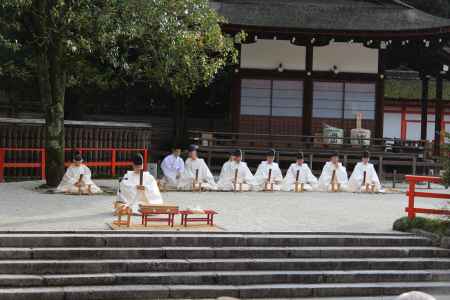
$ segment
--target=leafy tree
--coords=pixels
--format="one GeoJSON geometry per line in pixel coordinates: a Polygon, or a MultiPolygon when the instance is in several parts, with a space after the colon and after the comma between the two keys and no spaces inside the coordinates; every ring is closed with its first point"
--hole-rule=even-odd
{"type": "Polygon", "coordinates": [[[223,21],[208,5],[208,0],[11,0],[0,0],[0,48],[8,54],[0,57],[0,73],[22,77],[31,76],[37,79],[46,122],[47,185],[56,186],[64,173],[64,104],[66,89],[71,86],[96,85],[100,87],[109,87],[118,84],[132,84],[137,81],[143,81],[149,84],[156,84],[169,90],[174,96],[187,96],[193,93],[198,86],[208,84],[219,70],[228,63],[236,61],[236,52],[233,46],[234,40],[222,34],[219,23],[223,21]]]}

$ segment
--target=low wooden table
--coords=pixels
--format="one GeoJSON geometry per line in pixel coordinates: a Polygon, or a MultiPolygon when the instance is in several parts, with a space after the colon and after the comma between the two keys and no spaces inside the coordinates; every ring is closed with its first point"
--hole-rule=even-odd
{"type": "Polygon", "coordinates": [[[183,225],[187,228],[188,222],[205,222],[208,224],[206,225],[214,226],[213,221],[214,215],[218,214],[216,211],[212,210],[195,211],[193,210],[183,210],[178,212],[181,214],[181,225],[183,225]],[[207,217],[188,217],[193,215],[203,215],[207,217]]]}
{"type": "Polygon", "coordinates": [[[153,205],[149,206],[141,206],[139,210],[142,216],[141,222],[146,228],[149,222],[167,222],[170,227],[174,227],[174,221],[175,215],[179,214],[178,206],[166,205],[153,205]],[[153,217],[156,215],[167,215],[167,217],[153,217]]]}

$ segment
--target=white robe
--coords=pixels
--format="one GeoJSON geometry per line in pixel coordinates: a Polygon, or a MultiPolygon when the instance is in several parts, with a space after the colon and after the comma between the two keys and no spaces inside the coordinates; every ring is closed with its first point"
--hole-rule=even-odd
{"type": "Polygon", "coordinates": [[[131,208],[133,212],[137,212],[139,209],[139,204],[148,205],[155,205],[162,204],[163,200],[160,191],[158,187],[157,182],[154,178],[149,172],[145,171],[143,173],[143,182],[144,190],[138,190],[137,187],[140,183],[140,174],[133,171],[128,171],[123,178],[120,183],[118,192],[117,197],[118,202],[125,203],[131,208]]]}
{"type": "Polygon", "coordinates": [[[336,180],[340,185],[340,191],[348,191],[348,178],[346,168],[339,162],[337,168],[332,162],[328,161],[324,166],[321,175],[319,179],[319,184],[318,189],[322,191],[331,191],[331,182],[333,171],[336,170],[336,180]]]}
{"type": "Polygon", "coordinates": [[[91,176],[91,171],[86,165],[82,164],[80,166],[76,166],[72,163],[67,169],[59,185],[56,190],[57,192],[70,193],[80,193],[80,188],[74,185],[80,180],[80,175],[83,175],[81,182],[82,182],[81,193],[88,193],[89,191],[92,193],[102,193],[102,190],[92,181],[91,176]],[[88,189],[90,185],[90,190],[88,189]]]}
{"type": "Polygon", "coordinates": [[[178,189],[183,190],[192,190],[194,181],[196,176],[196,170],[199,170],[198,175],[198,182],[201,183],[202,188],[208,190],[217,190],[217,186],[214,180],[214,178],[208,167],[203,159],[199,158],[195,159],[188,158],[185,162],[185,167],[183,172],[181,175],[178,185],[178,189]]]}
{"type": "Polygon", "coordinates": [[[297,174],[297,171],[299,171],[299,177],[298,182],[304,184],[304,188],[307,192],[317,188],[318,182],[317,178],[313,175],[310,169],[306,163],[300,165],[297,163],[292,163],[289,168],[283,181],[282,186],[282,191],[291,191],[295,190],[295,186],[297,174]]]}
{"type": "Polygon", "coordinates": [[[242,191],[247,191],[251,190],[255,183],[254,177],[247,165],[248,164],[244,162],[226,161],[222,167],[219,179],[217,184],[219,189],[223,191],[234,191],[234,182],[235,178],[236,170],[238,170],[237,179],[237,189],[239,189],[241,183],[242,185],[242,191]]]}
{"type": "Polygon", "coordinates": [[[273,190],[277,191],[281,190],[281,185],[283,178],[282,173],[277,162],[273,162],[270,164],[266,161],[262,161],[259,165],[255,174],[255,190],[260,191],[265,189],[268,178],[270,168],[272,171],[271,176],[270,183],[273,183],[273,190]]]}
{"type": "Polygon", "coordinates": [[[165,157],[161,164],[161,168],[164,175],[163,179],[163,183],[169,188],[177,188],[179,181],[179,177],[177,180],[177,176],[181,176],[181,174],[184,170],[184,162],[182,158],[178,156],[172,154],[165,157]]]}
{"type": "Polygon", "coordinates": [[[382,192],[381,185],[377,174],[373,164],[371,163],[364,164],[363,162],[358,162],[353,171],[351,176],[349,180],[349,190],[353,192],[361,192],[366,187],[363,184],[364,175],[364,171],[366,171],[366,183],[375,185],[375,192],[382,192]]]}

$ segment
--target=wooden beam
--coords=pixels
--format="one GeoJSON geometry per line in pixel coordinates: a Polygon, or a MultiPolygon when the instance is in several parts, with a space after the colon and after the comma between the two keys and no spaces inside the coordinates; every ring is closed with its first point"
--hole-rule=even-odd
{"type": "Polygon", "coordinates": [[[429,91],[428,93],[429,87],[429,77],[427,76],[423,76],[421,77],[422,83],[422,88],[421,109],[421,140],[426,140],[427,138],[428,113],[428,97],[429,91]]]}
{"type": "Polygon", "coordinates": [[[376,80],[375,107],[375,133],[374,131],[375,138],[383,138],[384,113],[384,91],[385,65],[386,49],[379,49],[378,64],[378,75],[376,80]]]}
{"type": "Polygon", "coordinates": [[[436,78],[436,89],[435,110],[435,124],[434,145],[434,155],[436,156],[440,156],[440,138],[442,127],[441,129],[442,119],[442,108],[443,86],[443,80],[442,76],[438,75],[436,78]]]}
{"type": "Polygon", "coordinates": [[[303,103],[303,127],[302,129],[303,135],[308,135],[308,136],[312,135],[312,124],[313,102],[313,82],[312,78],[313,64],[313,46],[309,45],[306,48],[306,56],[305,60],[306,64],[305,67],[306,71],[306,75],[303,82],[304,86],[303,103]]]}

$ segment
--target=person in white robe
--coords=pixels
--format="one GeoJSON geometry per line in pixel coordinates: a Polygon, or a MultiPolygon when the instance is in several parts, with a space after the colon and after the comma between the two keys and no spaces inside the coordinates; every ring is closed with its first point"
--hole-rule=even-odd
{"type": "Polygon", "coordinates": [[[380,181],[377,174],[373,164],[370,161],[370,154],[368,151],[364,151],[361,162],[358,162],[353,171],[349,180],[349,190],[352,192],[373,192],[384,192],[381,186],[380,181]]]}
{"type": "Polygon", "coordinates": [[[127,172],[120,182],[117,197],[117,202],[130,208],[133,213],[138,213],[140,205],[156,205],[163,204],[163,200],[155,178],[147,171],[143,171],[143,158],[140,154],[133,157],[133,163],[132,170],[127,172]],[[142,173],[142,185],[141,182],[141,171],[142,173]]]}
{"type": "Polygon", "coordinates": [[[161,182],[164,186],[170,189],[176,189],[178,186],[179,180],[184,169],[184,160],[180,157],[181,153],[181,147],[175,146],[172,150],[172,154],[165,157],[161,164],[161,168],[164,175],[161,182]]]}
{"type": "Polygon", "coordinates": [[[278,163],[274,162],[276,152],[274,149],[270,149],[267,154],[266,161],[262,161],[259,165],[255,174],[255,190],[260,191],[268,191],[266,190],[281,191],[281,184],[283,180],[283,176],[278,164],[278,163]]]}
{"type": "Polygon", "coordinates": [[[83,163],[83,159],[80,153],[76,153],[73,158],[73,162],[67,169],[61,181],[56,190],[58,192],[74,194],[95,194],[102,193],[102,190],[92,181],[91,176],[91,172],[89,168],[83,163]]]}
{"type": "Polygon", "coordinates": [[[295,191],[296,185],[297,182],[297,188],[300,189],[302,184],[305,191],[311,191],[317,188],[318,184],[318,180],[312,173],[308,165],[305,163],[303,153],[299,152],[297,155],[297,161],[291,164],[287,172],[282,184],[282,191],[295,191]],[[296,180],[298,176],[298,181],[296,180]]]}
{"type": "Polygon", "coordinates": [[[242,152],[239,148],[233,152],[229,161],[225,162],[222,168],[219,179],[217,184],[219,190],[226,191],[250,191],[255,184],[254,177],[252,173],[245,162],[242,161],[242,152]]]}
{"type": "Polygon", "coordinates": [[[332,191],[332,187],[333,173],[335,173],[335,181],[339,187],[339,191],[348,191],[348,178],[346,169],[339,160],[339,153],[333,153],[330,159],[324,166],[320,177],[319,178],[318,189],[322,191],[332,191]]]}
{"type": "Polygon", "coordinates": [[[194,190],[194,183],[196,187],[201,187],[202,190],[217,190],[217,186],[213,176],[204,160],[204,159],[198,157],[197,150],[198,146],[194,145],[190,145],[188,149],[188,157],[185,162],[185,166],[184,170],[181,174],[178,185],[178,189],[187,191],[194,190]]]}

